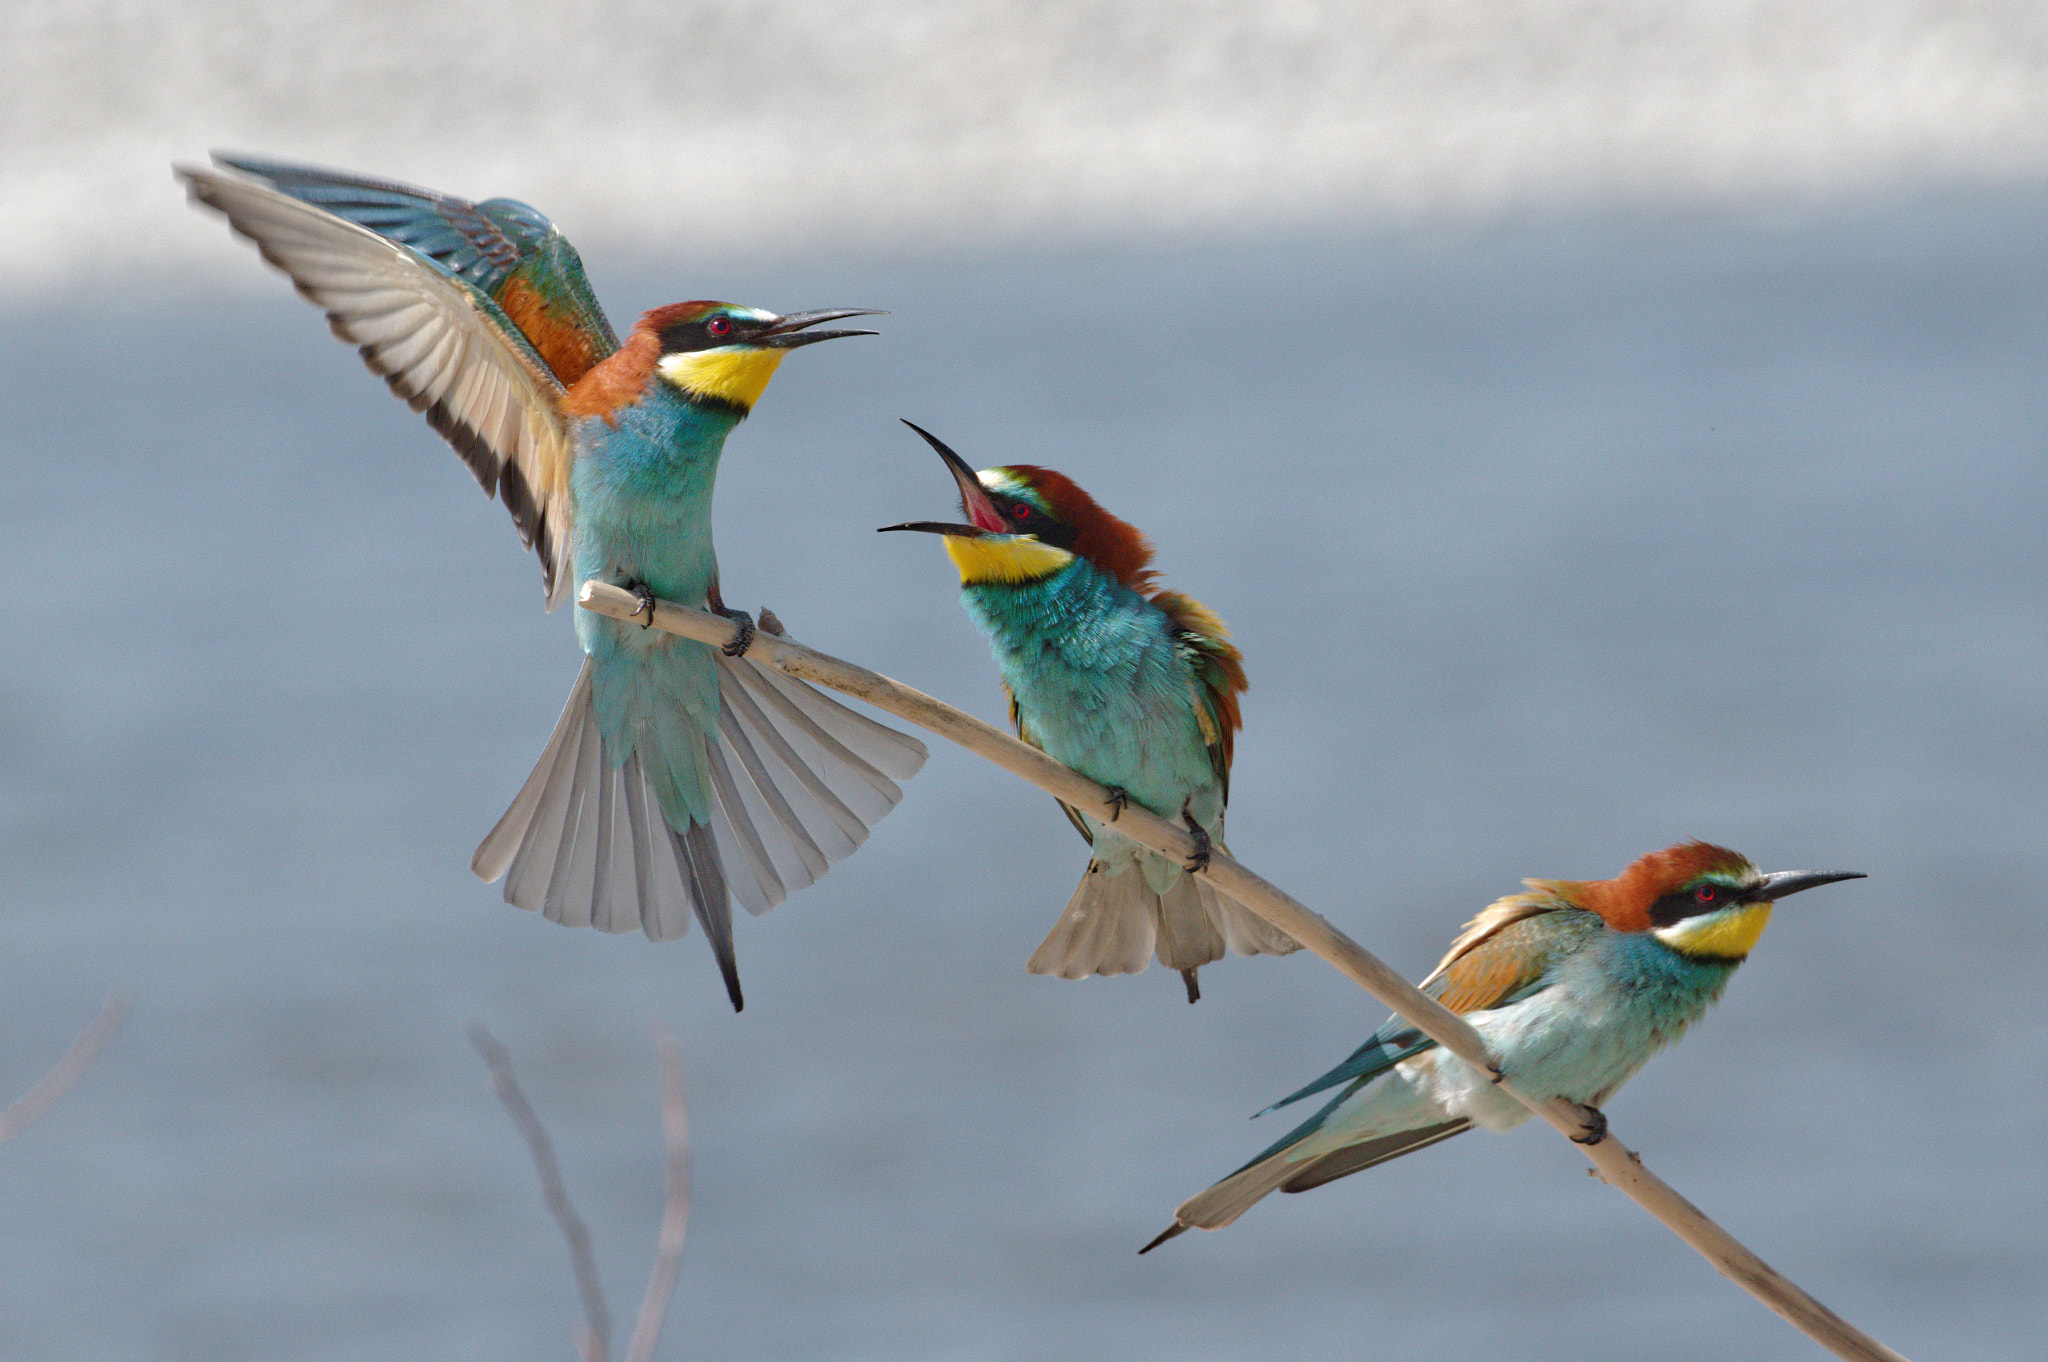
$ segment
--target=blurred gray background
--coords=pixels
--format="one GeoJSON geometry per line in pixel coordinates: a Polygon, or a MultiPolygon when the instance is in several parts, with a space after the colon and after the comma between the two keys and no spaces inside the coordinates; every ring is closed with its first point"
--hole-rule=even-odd
{"type": "Polygon", "coordinates": [[[896,417],[915,418],[979,463],[1048,462],[1152,533],[1165,574],[1230,620],[1252,670],[1230,828],[1238,855],[1417,977],[1469,915],[1527,875],[1596,878],[1683,836],[1728,842],[1769,868],[1860,868],[1872,878],[1791,901],[1710,1020],[1609,1105],[1617,1130],[1681,1190],[1817,1296],[1911,1357],[2000,1360],[2037,1352],[2048,1284],[2048,1082],[2043,514],[2048,497],[2048,22],[2036,4],[1498,4],[685,3],[587,12],[553,4],[28,4],[0,12],[0,372],[5,374],[0,707],[0,1104],[32,1085],[109,993],[134,998],[130,1025],[62,1106],[0,1149],[0,1356],[329,1359],[567,1357],[578,1314],[561,1244],[462,1027],[481,1019],[511,1046],[595,1235],[615,1315],[631,1315],[661,1212],[656,1027],[687,1051],[697,1195],[664,1357],[855,1358],[1249,1357],[1810,1358],[1817,1351],[1608,1188],[1546,1128],[1455,1142],[1134,1257],[1173,1209],[1283,1129],[1243,1117],[1343,1056],[1384,1012],[1313,957],[1223,962],[1192,1009],[1169,973],[1067,984],[1022,973],[1086,859],[1047,798],[944,746],[861,855],[738,937],[750,1010],[731,1016],[704,947],[564,931],[505,907],[466,863],[536,756],[576,669],[569,620],[540,613],[539,571],[458,463],[222,225],[185,208],[167,167],[230,146],[537,203],[579,242],[617,322],[675,298],[891,309],[880,337],[799,354],[727,450],[719,542],[734,604],[771,603],[800,637],[1000,719],[997,684],[935,544],[877,538],[874,526],[947,511],[947,479],[896,417]]]}

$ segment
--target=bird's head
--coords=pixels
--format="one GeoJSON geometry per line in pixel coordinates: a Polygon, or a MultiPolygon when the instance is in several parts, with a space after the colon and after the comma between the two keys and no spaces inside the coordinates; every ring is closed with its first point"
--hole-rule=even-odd
{"type": "Polygon", "coordinates": [[[1150,580],[1151,545],[1138,529],[1106,512],[1080,487],[1060,472],[1033,465],[1002,466],[975,472],[943,442],[909,421],[904,421],[937,452],[954,478],[965,523],[910,522],[884,527],[884,531],[909,530],[941,534],[965,585],[1042,580],[1079,556],[1132,589],[1142,589],[1150,580]]]}
{"type": "Polygon", "coordinates": [[[829,309],[782,315],[755,308],[714,301],[690,301],[659,308],[644,315],[639,330],[653,336],[659,348],[654,370],[692,401],[704,406],[723,407],[743,418],[762,395],[787,350],[828,339],[878,333],[861,329],[810,330],[818,324],[855,316],[880,314],[870,309],[829,309]]]}
{"type": "Polygon", "coordinates": [[[1775,901],[1820,885],[1864,877],[1860,872],[1762,872],[1737,852],[1695,840],[1642,856],[1611,881],[1530,883],[1598,914],[1610,927],[1623,932],[1647,932],[1679,954],[1695,960],[1736,963],[1744,959],[1764,931],[1775,901]]]}

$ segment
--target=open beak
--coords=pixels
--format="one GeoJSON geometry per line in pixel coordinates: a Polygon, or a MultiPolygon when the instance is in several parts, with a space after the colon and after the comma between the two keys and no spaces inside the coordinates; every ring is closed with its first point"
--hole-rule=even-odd
{"type": "Polygon", "coordinates": [[[1746,902],[1773,902],[1814,887],[1840,881],[1868,877],[1860,872],[1832,872],[1786,871],[1766,874],[1761,883],[1744,895],[1746,902]]]}
{"type": "Polygon", "coordinates": [[[882,532],[901,530],[921,531],[963,537],[978,537],[992,533],[1008,533],[1003,520],[972,469],[944,443],[906,418],[903,423],[925,440],[939,455],[953,476],[961,499],[962,513],[972,523],[908,522],[880,528],[882,532]]]}
{"type": "Polygon", "coordinates": [[[829,339],[851,336],[880,334],[874,331],[862,329],[837,329],[813,332],[805,329],[825,322],[863,315],[886,315],[877,309],[826,309],[782,315],[762,330],[753,333],[748,339],[749,343],[772,348],[790,349],[829,339]]]}

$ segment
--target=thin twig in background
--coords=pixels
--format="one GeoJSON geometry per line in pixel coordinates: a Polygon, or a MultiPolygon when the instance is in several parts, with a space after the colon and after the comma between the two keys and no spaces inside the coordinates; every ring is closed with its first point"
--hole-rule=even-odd
{"type": "MultiPolygon", "coordinates": [[[[1111,803],[1108,791],[1011,735],[892,679],[762,630],[757,634],[747,657],[795,677],[840,690],[938,734],[1051,793],[1063,803],[1117,822],[1119,832],[1147,848],[1186,862],[1196,853],[1187,831],[1135,805],[1111,803]]],[[[1610,1128],[1605,1138],[1580,1146],[1602,1179],[1637,1202],[1734,1282],[1837,1356],[1857,1362],[1906,1362],[1899,1354],[1849,1324],[1787,1279],[1644,1167],[1610,1128]]],[[[1202,875],[1222,891],[1320,956],[1453,1054],[1487,1072],[1497,1069],[1476,1031],[1320,917],[1217,850],[1202,875]]],[[[726,644],[740,633],[731,620],[659,600],[646,622],[673,634],[712,644],[726,644]]],[[[577,602],[582,607],[623,621],[647,615],[638,596],[594,579],[583,584],[577,602]]],[[[1588,1129],[1586,1109],[1561,1099],[1538,1099],[1502,1082],[1500,1087],[1570,1137],[1588,1129]]]]}
{"type": "Polygon", "coordinates": [[[19,1099],[0,1111],[0,1144],[18,1134],[39,1119],[75,1085],[122,1026],[130,1012],[130,1002],[118,996],[109,999],[93,1022],[79,1034],[49,1073],[19,1099]]]}
{"type": "Polygon", "coordinates": [[[466,1034],[488,1066],[497,1095],[528,1144],[543,1189],[545,1201],[567,1241],[587,1326],[577,1343],[586,1362],[605,1362],[609,1348],[610,1322],[596,1270],[590,1237],[569,1199],[551,1141],[526,1098],[511,1067],[509,1053],[481,1024],[471,1023],[466,1034]]]}
{"type": "Polygon", "coordinates": [[[666,1156],[666,1193],[656,1258],[627,1353],[627,1362],[652,1362],[671,1295],[680,1270],[690,1208],[689,1129],[683,1082],[682,1053],[673,1038],[664,1033],[656,1035],[656,1044],[663,1080],[663,1125],[666,1156]]]}

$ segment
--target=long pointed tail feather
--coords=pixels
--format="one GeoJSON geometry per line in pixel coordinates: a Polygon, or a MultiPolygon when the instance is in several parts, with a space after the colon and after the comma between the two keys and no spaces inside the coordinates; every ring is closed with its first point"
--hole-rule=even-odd
{"type": "Polygon", "coordinates": [[[1259,1200],[1275,1191],[1302,1192],[1450,1138],[1474,1127],[1468,1118],[1457,1119],[1397,1132],[1340,1146],[1317,1155],[1300,1156],[1293,1153],[1301,1141],[1295,1141],[1246,1166],[1177,1207],[1173,1224],[1138,1251],[1142,1254],[1190,1228],[1213,1230],[1228,1226],[1259,1200]]]}
{"type": "Polygon", "coordinates": [[[1281,1187],[1299,1166],[1286,1160],[1281,1152],[1241,1170],[1187,1201],[1176,1209],[1174,1224],[1138,1251],[1142,1254],[1190,1228],[1217,1229],[1232,1223],[1260,1199],[1281,1187]]]}

